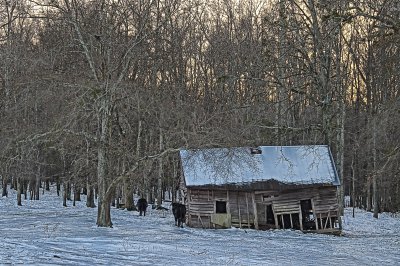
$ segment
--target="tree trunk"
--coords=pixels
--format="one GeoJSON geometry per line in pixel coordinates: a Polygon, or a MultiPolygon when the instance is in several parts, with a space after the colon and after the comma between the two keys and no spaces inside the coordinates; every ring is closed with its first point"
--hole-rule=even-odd
{"type": "Polygon", "coordinates": [[[132,211],[136,210],[134,203],[133,196],[133,192],[132,185],[130,181],[125,179],[124,182],[124,191],[125,207],[127,211],[132,211]]]}
{"type": "Polygon", "coordinates": [[[77,201],[81,201],[81,188],[75,185],[74,194],[74,200],[77,201]]]}
{"type": "Polygon", "coordinates": [[[285,39],[285,32],[284,30],[287,18],[286,14],[285,1],[281,0],[279,2],[279,22],[281,29],[279,35],[280,40],[277,53],[278,53],[278,62],[279,66],[277,68],[277,77],[278,83],[276,87],[275,106],[275,119],[276,129],[275,134],[276,139],[275,140],[277,145],[284,145],[281,135],[282,131],[281,128],[284,124],[282,116],[282,110],[284,110],[283,104],[285,81],[283,70],[285,69],[284,67],[287,63],[285,47],[284,41],[285,39]]]}
{"type": "Polygon", "coordinates": [[[172,181],[172,196],[171,198],[172,202],[176,202],[177,191],[179,190],[179,184],[177,182],[179,181],[178,172],[177,160],[174,159],[174,156],[172,159],[173,170],[172,181]]]}
{"type": "Polygon", "coordinates": [[[2,197],[7,197],[8,195],[7,187],[8,181],[7,175],[3,175],[2,182],[2,197]]]}
{"type": "Polygon", "coordinates": [[[66,182],[64,182],[64,186],[62,187],[64,187],[63,196],[63,206],[66,207],[67,207],[67,194],[68,186],[66,182]]]}
{"type": "Polygon", "coordinates": [[[66,187],[67,191],[67,200],[71,200],[70,201],[72,200],[72,192],[71,185],[71,181],[68,181],[67,184],[67,189],[66,187]]]}
{"type": "Polygon", "coordinates": [[[356,205],[355,192],[355,177],[356,173],[355,166],[355,157],[356,151],[354,151],[351,165],[352,181],[352,188],[351,197],[352,215],[354,219],[355,217],[355,209],[356,205]]]}
{"type": "Polygon", "coordinates": [[[22,179],[21,181],[19,177],[17,180],[17,204],[18,206],[22,206],[22,202],[21,197],[22,199],[21,195],[23,191],[23,184],[22,179]]]}
{"type": "Polygon", "coordinates": [[[50,191],[50,181],[48,178],[45,182],[45,187],[46,191],[50,191]]]}
{"type": "MultiPolygon", "coordinates": [[[[40,186],[41,182],[39,173],[37,173],[35,184],[34,197],[35,200],[39,200],[40,190],[40,186]]],[[[39,166],[39,170],[40,172],[40,168],[39,166]]]]}
{"type": "Polygon", "coordinates": [[[112,227],[111,216],[111,204],[110,199],[104,198],[101,201],[99,196],[98,207],[98,214],[97,225],[101,227],[112,227]]]}
{"type": "Polygon", "coordinates": [[[76,201],[81,201],[80,195],[81,189],[75,185],[74,186],[74,195],[73,202],[73,206],[76,206],[76,201]]]}
{"type": "Polygon", "coordinates": [[[13,189],[18,189],[18,178],[12,177],[11,185],[10,188],[13,189]]]}
{"type": "Polygon", "coordinates": [[[35,179],[31,178],[29,181],[29,188],[30,200],[34,200],[35,183],[35,179]]]}
{"type": "Polygon", "coordinates": [[[23,189],[24,199],[27,200],[28,194],[27,196],[28,192],[28,182],[25,180],[21,180],[22,185],[23,189]]]}
{"type": "Polygon", "coordinates": [[[377,165],[376,167],[377,157],[376,138],[376,118],[373,118],[373,178],[372,182],[373,192],[373,216],[374,218],[378,218],[379,208],[379,199],[377,183],[377,165]]]}
{"type": "MultiPolygon", "coordinates": [[[[131,211],[132,211],[136,210],[135,203],[134,205],[133,194],[134,194],[132,182],[128,177],[124,179],[124,188],[125,206],[126,210],[131,211]]],[[[140,155],[141,139],[142,126],[142,122],[143,121],[139,120],[138,125],[138,133],[136,141],[136,160],[139,160],[140,155]]],[[[138,110],[140,110],[140,106],[138,101],[138,110]]],[[[125,162],[124,160],[123,169],[125,169],[125,162]]]]}
{"type": "Polygon", "coordinates": [[[57,196],[61,196],[60,195],[61,186],[60,181],[58,176],[56,179],[56,186],[57,192],[57,196]]]}
{"type": "Polygon", "coordinates": [[[108,188],[108,160],[109,138],[110,117],[109,110],[110,106],[108,97],[105,92],[101,99],[100,108],[100,122],[101,126],[100,131],[100,142],[98,148],[97,179],[98,177],[98,208],[97,225],[101,227],[112,227],[110,208],[111,200],[110,195],[106,195],[108,188]]]}
{"type": "Polygon", "coordinates": [[[371,177],[368,176],[367,179],[367,190],[366,207],[367,211],[371,211],[372,210],[372,206],[370,205],[372,205],[371,190],[371,177]]]}
{"type": "MultiPolygon", "coordinates": [[[[345,103],[343,102],[344,103],[340,103],[340,115],[338,118],[338,124],[340,125],[340,129],[337,138],[338,138],[337,143],[338,147],[337,148],[338,172],[340,180],[339,195],[339,209],[340,215],[344,215],[344,193],[345,189],[344,174],[344,156],[345,136],[344,132],[345,116],[345,103]]],[[[341,100],[345,102],[345,99],[341,100]]]]}
{"type": "Polygon", "coordinates": [[[93,186],[90,185],[88,181],[87,186],[87,199],[86,206],[90,208],[95,208],[96,206],[95,207],[94,191],[93,186]]]}
{"type": "MultiPolygon", "coordinates": [[[[157,184],[157,207],[161,207],[162,203],[162,194],[163,186],[162,188],[163,174],[163,160],[161,156],[158,160],[159,168],[157,184]]],[[[160,152],[162,152],[163,148],[163,133],[161,127],[160,128],[160,135],[159,144],[160,152]]]]}

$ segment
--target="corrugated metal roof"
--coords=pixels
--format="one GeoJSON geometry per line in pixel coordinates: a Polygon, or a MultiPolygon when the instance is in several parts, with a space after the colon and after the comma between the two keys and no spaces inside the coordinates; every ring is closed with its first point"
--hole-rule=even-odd
{"type": "Polygon", "coordinates": [[[309,145],[305,146],[260,146],[261,154],[253,154],[250,147],[230,148],[220,148],[189,150],[181,150],[180,152],[185,180],[187,186],[221,185],[228,184],[242,184],[260,181],[274,180],[288,184],[326,184],[339,185],[340,183],[329,147],[325,145],[309,145]]]}

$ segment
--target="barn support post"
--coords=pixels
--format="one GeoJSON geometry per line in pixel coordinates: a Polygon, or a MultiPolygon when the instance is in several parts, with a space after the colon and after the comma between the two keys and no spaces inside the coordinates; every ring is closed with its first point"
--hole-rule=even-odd
{"type": "Polygon", "coordinates": [[[201,224],[203,229],[205,228],[204,224],[199,213],[197,213],[198,221],[200,221],[201,224]]]}
{"type": "Polygon", "coordinates": [[[279,226],[278,215],[276,213],[273,202],[272,204],[273,214],[274,216],[276,229],[277,229],[281,228],[279,226]]]}
{"type": "Polygon", "coordinates": [[[299,218],[300,226],[300,230],[303,231],[303,226],[302,219],[303,221],[302,212],[301,205],[299,205],[299,211],[300,209],[299,214],[299,218]]]}
{"type": "Polygon", "coordinates": [[[328,220],[330,220],[330,211],[328,211],[328,214],[324,225],[324,229],[326,229],[328,224],[328,220]]]}
{"type": "Polygon", "coordinates": [[[318,219],[317,213],[316,213],[314,204],[314,200],[312,199],[311,198],[312,208],[313,212],[316,226],[316,230],[318,231],[319,230],[318,219]]]}
{"type": "Polygon", "coordinates": [[[288,214],[290,215],[290,220],[292,230],[293,228],[293,222],[292,217],[292,213],[288,214]]]}
{"type": "Polygon", "coordinates": [[[255,195],[254,191],[251,195],[252,197],[252,201],[254,213],[254,223],[255,229],[259,230],[257,229],[259,229],[258,218],[257,208],[255,200],[255,195]]]}
{"type": "Polygon", "coordinates": [[[319,214],[320,218],[320,229],[326,229],[323,227],[322,214],[321,213],[319,214]]]}
{"type": "Polygon", "coordinates": [[[230,208],[230,201],[229,194],[229,190],[227,190],[227,195],[226,208],[227,214],[230,214],[231,213],[230,208]]]}
{"type": "Polygon", "coordinates": [[[265,205],[265,220],[267,224],[268,218],[268,205],[265,205]]]}

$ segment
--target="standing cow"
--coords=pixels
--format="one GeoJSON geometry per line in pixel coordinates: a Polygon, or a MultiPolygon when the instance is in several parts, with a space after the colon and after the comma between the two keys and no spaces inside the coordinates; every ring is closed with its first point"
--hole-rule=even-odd
{"type": "Polygon", "coordinates": [[[137,207],[138,209],[140,214],[138,215],[142,216],[142,212],[144,216],[146,216],[146,212],[148,205],[147,200],[143,198],[140,198],[137,202],[137,207]]]}
{"type": "Polygon", "coordinates": [[[183,228],[183,224],[185,221],[186,212],[186,208],[184,204],[178,203],[172,203],[172,211],[174,215],[175,221],[175,225],[183,228]]]}

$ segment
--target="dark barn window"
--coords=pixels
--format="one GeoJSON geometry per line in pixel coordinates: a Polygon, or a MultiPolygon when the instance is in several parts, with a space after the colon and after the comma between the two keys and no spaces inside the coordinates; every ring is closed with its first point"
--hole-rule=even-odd
{"type": "Polygon", "coordinates": [[[216,201],[216,213],[227,213],[226,202],[224,201],[216,201]]]}

